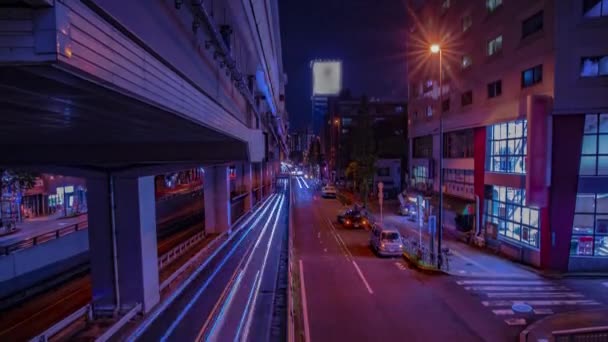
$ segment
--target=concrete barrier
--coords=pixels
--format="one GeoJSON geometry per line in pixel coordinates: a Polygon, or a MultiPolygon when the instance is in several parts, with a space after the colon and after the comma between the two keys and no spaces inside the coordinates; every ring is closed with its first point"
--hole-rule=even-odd
{"type": "Polygon", "coordinates": [[[88,239],[88,230],[82,230],[67,235],[58,239],[51,240],[47,242],[0,257],[0,297],[19,289],[29,286],[45,279],[47,273],[51,271],[56,272],[57,268],[65,269],[73,263],[72,267],[86,261],[89,246],[88,239]]]}

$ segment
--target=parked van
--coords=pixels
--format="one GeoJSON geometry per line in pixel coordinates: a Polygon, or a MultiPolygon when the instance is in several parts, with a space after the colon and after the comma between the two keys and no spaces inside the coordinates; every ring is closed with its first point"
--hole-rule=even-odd
{"type": "Polygon", "coordinates": [[[398,256],[402,255],[403,251],[403,246],[400,233],[395,229],[384,228],[381,224],[374,224],[371,230],[370,241],[370,245],[372,249],[382,256],[398,256]]]}

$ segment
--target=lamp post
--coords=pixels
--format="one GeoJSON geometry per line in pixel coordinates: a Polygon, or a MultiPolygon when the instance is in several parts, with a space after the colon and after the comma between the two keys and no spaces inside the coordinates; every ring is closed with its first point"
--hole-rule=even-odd
{"type": "Polygon", "coordinates": [[[430,47],[431,54],[439,54],[439,116],[440,114],[439,121],[439,205],[438,220],[437,237],[438,241],[437,246],[437,267],[440,269],[442,265],[442,258],[441,254],[442,248],[443,213],[443,187],[444,183],[443,164],[443,152],[444,144],[443,129],[442,90],[442,50],[438,44],[432,44],[430,47]]]}

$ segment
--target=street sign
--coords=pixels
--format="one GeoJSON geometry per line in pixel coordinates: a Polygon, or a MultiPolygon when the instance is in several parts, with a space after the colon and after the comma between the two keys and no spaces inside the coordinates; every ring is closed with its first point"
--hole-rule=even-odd
{"type": "Polygon", "coordinates": [[[428,219],[428,229],[430,234],[434,234],[434,233],[436,229],[436,216],[434,215],[430,215],[428,219]]]}

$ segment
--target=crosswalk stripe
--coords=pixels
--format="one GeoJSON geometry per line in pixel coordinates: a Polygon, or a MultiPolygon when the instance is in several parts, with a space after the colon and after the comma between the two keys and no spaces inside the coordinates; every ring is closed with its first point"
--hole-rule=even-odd
{"type": "Polygon", "coordinates": [[[542,309],[535,309],[533,310],[534,314],[541,315],[552,315],[554,313],[552,309],[548,309],[544,308],[542,309]]]}
{"type": "Polygon", "coordinates": [[[493,312],[493,313],[500,316],[505,315],[513,315],[515,314],[513,310],[509,309],[496,309],[491,311],[493,312]]]}
{"type": "Polygon", "coordinates": [[[526,292],[521,293],[517,292],[498,292],[496,293],[487,293],[486,295],[490,298],[582,298],[585,296],[581,294],[573,292],[532,292],[524,293],[526,292]]]}
{"type": "Polygon", "coordinates": [[[464,286],[465,290],[470,291],[568,291],[570,288],[563,286],[464,286]]]}
{"type": "Polygon", "coordinates": [[[489,307],[512,306],[515,304],[527,304],[533,306],[550,306],[573,305],[585,305],[583,306],[592,305],[599,305],[598,301],[590,300],[530,300],[526,301],[520,300],[497,300],[495,301],[481,301],[482,305],[489,307]]]}
{"type": "Polygon", "coordinates": [[[505,323],[506,323],[511,326],[522,325],[526,325],[526,320],[523,318],[511,318],[509,319],[505,319],[505,323]]]}
{"type": "Polygon", "coordinates": [[[474,284],[481,285],[550,285],[551,283],[545,281],[539,280],[482,280],[464,280],[455,282],[459,285],[476,285],[474,284]]]}

